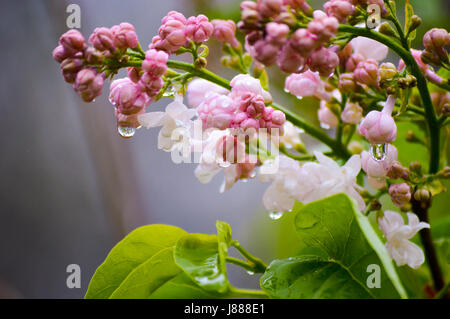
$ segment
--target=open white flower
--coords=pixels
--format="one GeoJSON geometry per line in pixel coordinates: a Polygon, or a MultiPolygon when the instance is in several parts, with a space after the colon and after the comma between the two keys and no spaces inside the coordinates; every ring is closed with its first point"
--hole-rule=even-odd
{"type": "Polygon", "coordinates": [[[177,98],[174,102],[170,103],[166,108],[165,112],[152,112],[143,114],[138,116],[139,123],[147,128],[162,126],[158,138],[158,148],[167,151],[171,151],[174,145],[178,143],[179,141],[173,139],[172,135],[175,130],[181,128],[189,132],[193,124],[192,118],[196,115],[196,110],[188,108],[183,104],[181,99],[177,98]]]}
{"type": "Polygon", "coordinates": [[[430,228],[429,224],[424,222],[420,222],[417,216],[411,213],[407,213],[408,220],[408,224],[405,223],[401,215],[393,211],[384,211],[384,217],[378,219],[379,226],[387,240],[386,247],[390,255],[396,262],[398,266],[408,265],[412,268],[417,269],[424,261],[424,254],[420,247],[409,241],[419,231],[424,228],[430,228]]]}
{"type": "Polygon", "coordinates": [[[274,174],[266,174],[264,173],[266,166],[274,164],[270,161],[265,162],[260,169],[259,177],[260,181],[265,182],[273,181],[272,183],[266,191],[263,197],[263,204],[267,210],[279,212],[283,212],[292,210],[296,199],[295,194],[300,186],[300,174],[301,168],[298,161],[296,161],[283,155],[279,155],[279,164],[277,172],[274,174]]]}
{"type": "Polygon", "coordinates": [[[345,165],[341,167],[335,161],[319,152],[313,152],[319,163],[310,162],[303,165],[300,176],[302,183],[296,194],[296,198],[301,202],[306,203],[318,200],[339,193],[344,193],[356,200],[360,210],[365,210],[365,203],[363,199],[355,189],[357,185],[356,179],[361,169],[361,159],[359,155],[355,155],[350,158],[345,165]]]}

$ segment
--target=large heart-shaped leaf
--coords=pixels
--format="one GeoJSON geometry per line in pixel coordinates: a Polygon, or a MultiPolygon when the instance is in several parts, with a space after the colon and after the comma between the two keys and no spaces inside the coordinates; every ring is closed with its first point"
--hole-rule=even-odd
{"type": "Polygon", "coordinates": [[[183,230],[174,226],[164,225],[149,225],[134,230],[113,248],[102,265],[98,268],[90,282],[85,298],[103,299],[110,297],[113,292],[118,288],[130,273],[157,253],[166,248],[173,247],[180,238],[188,233],[183,230]]]}
{"type": "Polygon", "coordinates": [[[179,299],[206,298],[215,298],[218,296],[208,293],[199,287],[175,264],[173,256],[173,248],[167,248],[162,250],[140,265],[133,270],[112,294],[109,298],[116,299],[162,299],[175,298],[179,299]]]}
{"type": "MultiPolygon", "coordinates": [[[[340,275],[346,274],[339,268],[335,264],[344,269],[350,277],[372,296],[378,298],[406,298],[407,296],[392,262],[385,248],[367,219],[359,211],[355,202],[344,194],[338,194],[331,197],[305,205],[296,211],[295,224],[300,240],[312,251],[317,250],[321,252],[318,256],[320,264],[319,270],[332,268],[340,275]],[[367,278],[371,274],[368,270],[368,266],[373,264],[380,266],[381,272],[381,288],[368,289],[366,284],[367,278]],[[322,264],[325,262],[331,263],[334,265],[322,264]]],[[[307,295],[302,290],[302,284],[309,288],[311,284],[308,280],[297,282],[285,280],[283,284],[289,287],[294,285],[297,290],[296,294],[291,292],[290,296],[294,298],[313,298],[314,294],[307,295]]],[[[325,279],[328,285],[334,284],[337,279],[333,276],[325,279]]],[[[264,290],[268,285],[263,282],[268,277],[263,277],[261,282],[264,290]]],[[[272,275],[272,280],[278,280],[276,271],[272,275]]],[[[361,298],[360,290],[354,290],[359,292],[352,297],[361,298]]],[[[317,281],[319,277],[309,277],[305,274],[304,278],[311,278],[317,281]]],[[[305,269],[304,262],[300,262],[303,266],[296,269],[305,269]]],[[[277,291],[282,290],[277,282],[277,291]]],[[[359,287],[352,282],[352,286],[359,287]]],[[[342,297],[338,294],[334,298],[342,297]]],[[[269,288],[266,292],[271,293],[269,288]]],[[[311,262],[307,262],[310,267],[311,262]]]]}
{"type": "Polygon", "coordinates": [[[272,262],[261,279],[261,285],[265,291],[269,293],[272,297],[285,299],[298,298],[308,298],[319,299],[340,298],[344,299],[349,298],[354,298],[365,299],[374,297],[372,293],[369,289],[353,278],[351,273],[337,262],[326,260],[317,256],[305,256],[293,257],[272,262]]]}

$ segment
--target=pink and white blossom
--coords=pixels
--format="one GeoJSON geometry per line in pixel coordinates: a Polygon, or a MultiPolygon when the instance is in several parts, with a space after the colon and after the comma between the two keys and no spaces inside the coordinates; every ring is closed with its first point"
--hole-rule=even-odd
{"type": "Polygon", "coordinates": [[[187,105],[192,108],[198,107],[205,99],[206,95],[213,93],[224,95],[228,94],[230,91],[216,84],[209,81],[202,79],[198,78],[189,82],[186,93],[187,101],[187,105]]]}
{"type": "Polygon", "coordinates": [[[398,266],[408,265],[410,268],[417,269],[425,261],[424,254],[420,247],[410,241],[421,229],[430,228],[429,224],[424,222],[420,222],[417,216],[411,213],[407,213],[408,220],[408,224],[405,223],[401,214],[391,211],[385,211],[383,217],[378,219],[379,226],[384,235],[387,240],[386,247],[390,255],[395,261],[398,266]]]}

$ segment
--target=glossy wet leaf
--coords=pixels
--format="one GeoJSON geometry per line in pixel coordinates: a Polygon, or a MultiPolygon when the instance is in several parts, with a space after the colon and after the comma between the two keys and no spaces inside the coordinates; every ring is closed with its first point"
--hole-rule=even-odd
{"type": "Polygon", "coordinates": [[[179,299],[198,298],[217,298],[217,295],[211,294],[198,287],[175,263],[173,257],[173,248],[167,248],[162,250],[140,265],[133,270],[113,293],[110,297],[112,299],[170,299],[175,298],[179,299]]]}
{"type": "Polygon", "coordinates": [[[129,274],[142,264],[149,260],[153,256],[164,249],[175,246],[176,242],[188,233],[177,227],[166,225],[148,225],[135,230],[128,235],[112,249],[105,260],[96,271],[90,282],[85,298],[93,298],[97,299],[108,298],[119,287],[129,274]]]}
{"type": "MultiPolygon", "coordinates": [[[[371,289],[372,295],[378,298],[393,298],[406,297],[406,294],[391,260],[383,244],[374,231],[367,218],[360,213],[355,202],[343,194],[338,194],[331,197],[311,203],[299,208],[296,212],[295,225],[297,229],[297,233],[303,243],[311,249],[317,249],[321,251],[323,256],[328,257],[324,260],[337,263],[346,269],[361,286],[365,286],[368,275],[367,267],[372,264],[380,265],[381,269],[381,289],[371,289]]],[[[286,285],[293,284],[286,281],[286,285]]]]}
{"type": "Polygon", "coordinates": [[[193,234],[188,234],[178,241],[174,251],[174,255],[176,264],[183,269],[186,274],[199,286],[208,291],[212,291],[220,293],[226,293],[229,287],[226,275],[226,269],[224,257],[224,246],[219,250],[219,244],[217,235],[193,234]]]}
{"type": "Polygon", "coordinates": [[[317,256],[305,256],[293,257],[281,260],[276,260],[272,262],[261,279],[261,286],[269,295],[275,298],[290,299],[337,299],[356,298],[361,299],[374,298],[371,290],[354,278],[343,266],[336,262],[324,259],[317,256]]]}

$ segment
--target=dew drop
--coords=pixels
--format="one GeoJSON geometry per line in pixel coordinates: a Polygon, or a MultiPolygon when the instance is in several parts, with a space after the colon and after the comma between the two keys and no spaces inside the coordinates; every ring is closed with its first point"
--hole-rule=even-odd
{"type": "Polygon", "coordinates": [[[121,136],[125,138],[129,138],[133,137],[136,131],[136,129],[132,127],[118,126],[118,131],[121,136]]]}
{"type": "Polygon", "coordinates": [[[254,171],[250,174],[250,178],[255,178],[256,176],[256,172],[254,171]]]}
{"type": "Polygon", "coordinates": [[[331,128],[330,126],[324,123],[321,123],[320,125],[322,128],[327,130],[331,128]]]}
{"type": "Polygon", "coordinates": [[[246,178],[244,178],[240,180],[244,183],[247,183],[248,181],[248,179],[246,178]]]}
{"type": "Polygon", "coordinates": [[[255,275],[255,273],[251,271],[247,271],[247,274],[251,276],[255,275]]]}
{"type": "Polygon", "coordinates": [[[387,151],[387,144],[383,144],[385,143],[381,144],[375,144],[371,145],[370,150],[370,154],[375,161],[382,161],[385,159],[387,151]]]}
{"type": "Polygon", "coordinates": [[[272,220],[277,220],[281,218],[283,214],[283,212],[271,212],[270,211],[269,216],[272,220]]]}

